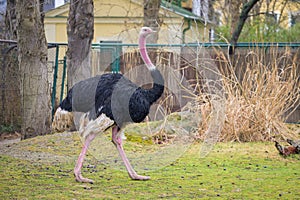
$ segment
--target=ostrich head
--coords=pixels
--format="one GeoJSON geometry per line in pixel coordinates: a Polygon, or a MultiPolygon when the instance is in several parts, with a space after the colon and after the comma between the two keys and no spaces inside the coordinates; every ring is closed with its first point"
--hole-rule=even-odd
{"type": "Polygon", "coordinates": [[[142,27],[139,36],[139,48],[141,56],[144,62],[150,71],[152,71],[156,69],[156,68],[152,62],[151,61],[148,55],[146,48],[146,38],[150,35],[155,32],[151,28],[147,27],[142,27]]]}
{"type": "Polygon", "coordinates": [[[151,29],[152,28],[146,27],[142,27],[140,33],[140,37],[146,38],[148,36],[152,33],[156,32],[151,29]]]}

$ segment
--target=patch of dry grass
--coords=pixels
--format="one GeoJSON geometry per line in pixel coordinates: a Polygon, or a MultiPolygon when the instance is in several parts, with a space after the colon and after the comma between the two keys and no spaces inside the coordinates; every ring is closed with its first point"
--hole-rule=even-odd
{"type": "MultiPolygon", "coordinates": [[[[293,109],[295,109],[299,103],[300,97],[300,75],[299,70],[300,66],[297,62],[297,54],[292,54],[288,48],[284,52],[280,52],[275,48],[270,50],[268,57],[259,49],[254,49],[248,52],[244,58],[238,57],[234,58],[230,58],[220,51],[217,52],[217,59],[222,77],[222,83],[226,98],[224,107],[226,108],[225,115],[225,122],[218,141],[237,141],[241,142],[258,141],[269,141],[275,139],[295,138],[300,137],[295,132],[291,132],[286,125],[285,121],[293,109]]],[[[211,101],[208,99],[207,103],[201,105],[201,111],[203,115],[203,121],[200,125],[199,135],[203,137],[204,133],[212,119],[211,101]]],[[[203,101],[205,93],[200,93],[196,99],[200,105],[203,101]]]]}

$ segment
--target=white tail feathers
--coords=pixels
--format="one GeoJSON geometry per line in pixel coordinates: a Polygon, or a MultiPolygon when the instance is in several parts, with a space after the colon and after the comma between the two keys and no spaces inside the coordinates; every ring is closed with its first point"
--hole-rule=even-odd
{"type": "Polygon", "coordinates": [[[52,132],[59,132],[70,131],[74,131],[76,130],[73,117],[73,114],[74,113],[63,110],[59,107],[56,111],[53,119],[52,126],[52,132]]]}
{"type": "MultiPolygon", "coordinates": [[[[101,114],[97,119],[93,120],[89,120],[88,113],[86,113],[81,116],[80,120],[80,124],[79,131],[82,137],[86,138],[90,133],[98,133],[103,132],[114,124],[114,121],[109,118],[104,114],[101,114]]],[[[52,131],[55,132],[71,131],[75,131],[76,129],[74,122],[74,117],[72,112],[68,112],[64,110],[63,111],[60,107],[56,110],[52,124],[52,131]]]]}

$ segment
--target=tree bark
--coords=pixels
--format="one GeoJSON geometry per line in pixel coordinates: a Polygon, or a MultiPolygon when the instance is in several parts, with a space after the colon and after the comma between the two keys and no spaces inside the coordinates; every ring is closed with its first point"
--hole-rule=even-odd
{"type": "Polygon", "coordinates": [[[67,27],[68,41],[67,59],[68,73],[68,88],[72,87],[75,83],[79,81],[87,78],[91,76],[90,59],[90,51],[93,38],[94,34],[94,7],[93,0],[71,0],[67,27]]]}
{"type": "Polygon", "coordinates": [[[230,41],[231,45],[229,49],[229,54],[234,54],[234,49],[237,43],[239,37],[244,25],[247,18],[248,18],[248,14],[254,6],[259,0],[250,0],[250,1],[244,4],[240,15],[239,20],[234,30],[230,41]]]}
{"type": "Polygon", "coordinates": [[[5,39],[12,40],[16,40],[17,38],[16,21],[16,10],[15,8],[16,4],[16,0],[8,0],[7,3],[5,17],[5,39]]]}
{"type": "MultiPolygon", "coordinates": [[[[1,96],[0,101],[0,124],[8,125],[12,125],[13,129],[19,131],[21,124],[21,108],[20,85],[20,76],[18,63],[17,56],[17,44],[13,42],[10,42],[5,44],[1,45],[0,50],[2,55],[4,55],[0,57],[1,68],[0,73],[0,92],[1,96]]],[[[15,7],[16,5],[15,0],[8,0],[7,3],[5,17],[3,25],[3,32],[1,32],[1,38],[3,38],[7,41],[16,41],[17,36],[16,29],[16,11],[15,7]]]]}
{"type": "Polygon", "coordinates": [[[159,29],[162,23],[161,19],[159,17],[159,11],[161,3],[161,0],[144,0],[144,26],[149,27],[150,27],[157,32],[155,34],[151,34],[151,36],[147,39],[148,43],[157,43],[158,37],[159,29]]]}
{"type": "Polygon", "coordinates": [[[41,8],[39,0],[16,0],[17,20],[17,27],[18,57],[21,76],[21,84],[20,88],[21,92],[22,114],[22,128],[21,126],[22,139],[33,137],[39,135],[43,135],[50,132],[51,115],[50,100],[50,93],[48,81],[47,56],[47,45],[41,13],[40,7],[41,8]]]}

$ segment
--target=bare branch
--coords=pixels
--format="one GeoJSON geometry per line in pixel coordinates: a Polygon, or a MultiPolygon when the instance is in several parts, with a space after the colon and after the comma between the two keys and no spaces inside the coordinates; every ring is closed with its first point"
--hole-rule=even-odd
{"type": "Polygon", "coordinates": [[[0,39],[0,43],[16,43],[18,42],[14,40],[10,40],[0,39]]]}
{"type": "Polygon", "coordinates": [[[234,52],[234,48],[237,42],[244,25],[247,18],[248,18],[248,14],[250,11],[259,0],[252,0],[244,4],[240,15],[238,23],[233,33],[230,41],[231,45],[231,46],[229,50],[229,54],[233,54],[234,52]]]}

